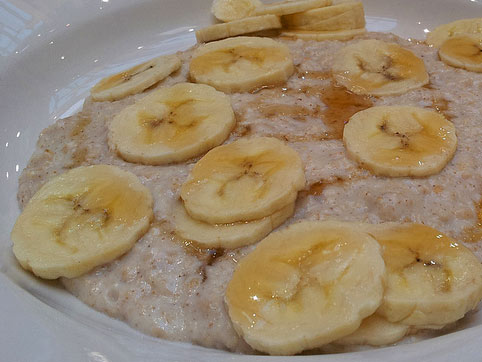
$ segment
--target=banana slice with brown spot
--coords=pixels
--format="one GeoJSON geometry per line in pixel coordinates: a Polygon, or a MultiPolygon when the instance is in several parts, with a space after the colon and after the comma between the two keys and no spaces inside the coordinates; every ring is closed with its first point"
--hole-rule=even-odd
{"type": "Polygon", "coordinates": [[[439,55],[442,61],[447,64],[454,67],[466,69],[466,70],[476,72],[482,72],[482,34],[465,34],[451,37],[441,44],[439,51],[439,55]]]}
{"type": "Polygon", "coordinates": [[[211,13],[219,20],[225,22],[229,22],[237,20],[251,16],[254,14],[255,9],[263,4],[260,0],[214,0],[211,9],[211,13]]]}
{"type": "Polygon", "coordinates": [[[262,239],[292,215],[294,211],[295,203],[293,202],[270,215],[258,220],[247,221],[239,221],[235,223],[225,224],[210,224],[191,218],[186,212],[182,202],[176,202],[173,211],[173,218],[176,235],[184,239],[189,240],[208,248],[219,248],[232,249],[252,244],[262,239]]]}
{"type": "Polygon", "coordinates": [[[136,94],[141,92],[164,79],[172,73],[179,69],[181,65],[181,60],[175,55],[167,55],[158,57],[144,63],[135,66],[129,69],[114,75],[104,78],[91,89],[91,96],[94,101],[113,101],[121,99],[130,95],[136,94]]]}
{"type": "Polygon", "coordinates": [[[384,42],[379,40],[369,39],[371,40],[362,40],[354,44],[349,45],[339,51],[334,60],[332,68],[332,72],[336,82],[354,93],[380,96],[401,94],[420,87],[429,82],[429,77],[423,61],[410,51],[401,47],[397,44],[384,42]]]}
{"type": "Polygon", "coordinates": [[[73,169],[48,181],[31,199],[17,220],[11,234],[13,244],[13,252],[24,269],[31,270],[35,275],[48,279],[63,277],[72,278],[82,275],[95,267],[109,262],[127,252],[148,229],[153,215],[153,201],[149,191],[134,174],[109,165],[96,165],[73,169]]]}
{"type": "Polygon", "coordinates": [[[300,30],[331,31],[342,30],[365,28],[365,18],[363,4],[360,2],[350,2],[309,10],[305,12],[283,16],[281,20],[284,27],[286,28],[300,30]]]}
{"type": "Polygon", "coordinates": [[[279,231],[272,233],[258,244],[257,248],[239,262],[226,291],[225,299],[233,326],[251,347],[266,353],[285,355],[298,353],[304,350],[316,348],[352,333],[359,327],[362,320],[375,312],[383,298],[383,283],[385,268],[378,243],[367,234],[353,228],[349,224],[334,222],[310,222],[306,221],[291,225],[279,231]]]}
{"type": "Polygon", "coordinates": [[[284,15],[297,13],[316,8],[327,6],[332,4],[332,0],[289,0],[287,1],[277,2],[256,7],[254,13],[257,15],[273,14],[274,15],[284,15]]]}
{"type": "Polygon", "coordinates": [[[362,28],[360,29],[339,30],[335,31],[314,31],[292,30],[284,30],[281,32],[281,36],[306,40],[324,41],[327,40],[347,40],[351,39],[356,36],[366,34],[366,28],[362,28]]]}
{"type": "Polygon", "coordinates": [[[429,45],[432,45],[437,48],[441,46],[443,42],[451,37],[466,34],[482,34],[482,18],[472,18],[470,19],[462,19],[446,24],[441,25],[437,27],[432,31],[427,34],[426,41],[429,45]]]}
{"type": "Polygon", "coordinates": [[[356,113],[344,127],[343,140],[348,154],[365,168],[378,175],[396,177],[410,176],[419,177],[427,176],[439,173],[452,158],[456,150],[457,140],[454,125],[439,113],[434,111],[416,107],[404,106],[378,106],[356,113]]]}
{"type": "Polygon", "coordinates": [[[334,344],[343,345],[362,345],[381,346],[395,343],[400,340],[409,333],[410,327],[399,323],[394,323],[387,321],[384,317],[380,316],[375,313],[362,321],[360,327],[353,333],[347,336],[333,342],[334,344]]]}
{"type": "Polygon", "coordinates": [[[469,311],[475,309],[482,298],[482,265],[472,252],[451,238],[430,227],[419,224],[408,224],[386,223],[385,224],[360,226],[361,231],[367,232],[379,242],[383,249],[383,256],[387,270],[387,279],[383,301],[377,313],[389,321],[422,328],[432,325],[442,325],[454,322],[461,318],[469,311]]]}
{"type": "Polygon", "coordinates": [[[240,139],[232,143],[214,148],[198,161],[192,170],[188,179],[181,187],[181,197],[188,213],[192,218],[212,224],[257,220],[272,214],[295,201],[298,191],[304,187],[305,183],[304,169],[298,153],[275,138],[261,137],[260,138],[240,139]]]}
{"type": "Polygon", "coordinates": [[[206,85],[187,83],[180,83],[170,87],[162,88],[155,91],[120,112],[113,120],[109,126],[109,141],[115,151],[126,161],[154,165],[183,161],[201,154],[222,143],[228,136],[235,124],[235,117],[231,105],[229,97],[211,87],[206,85]]]}
{"type": "Polygon", "coordinates": [[[249,17],[238,20],[235,20],[228,23],[216,24],[196,31],[196,38],[199,43],[208,42],[225,38],[262,31],[264,30],[277,29],[281,28],[281,23],[279,17],[274,15],[264,15],[260,16],[249,17]]]}
{"type": "Polygon", "coordinates": [[[269,38],[249,37],[236,37],[205,44],[195,50],[190,66],[190,76],[193,81],[210,85],[221,91],[229,93],[236,92],[248,92],[266,86],[282,84],[294,73],[294,67],[292,57],[287,46],[269,38]]]}

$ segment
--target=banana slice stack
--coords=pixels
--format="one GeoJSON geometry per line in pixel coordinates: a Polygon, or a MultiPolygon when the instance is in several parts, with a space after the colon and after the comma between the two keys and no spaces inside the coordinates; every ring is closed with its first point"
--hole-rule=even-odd
{"type": "Polygon", "coordinates": [[[474,18],[472,19],[464,19],[455,21],[451,23],[442,25],[436,28],[431,32],[427,34],[426,42],[430,45],[439,48],[439,56],[442,61],[448,65],[474,72],[482,72],[482,18],[474,18]]]}
{"type": "Polygon", "coordinates": [[[423,61],[410,51],[396,44],[373,39],[360,41],[342,48],[335,56],[332,71],[334,78],[338,84],[357,94],[365,94],[378,96],[389,95],[397,95],[422,86],[429,82],[429,77],[423,61]]]}
{"type": "Polygon", "coordinates": [[[482,298],[482,265],[469,250],[436,230],[424,225],[391,223],[375,225],[328,221],[315,222],[303,221],[271,234],[259,243],[255,250],[239,262],[226,291],[225,299],[230,317],[236,330],[250,346],[262,352],[277,355],[294,354],[330,343],[343,345],[358,344],[384,345],[396,342],[412,330],[427,328],[441,328],[460,319],[469,311],[475,308],[482,298]]]}
{"type": "Polygon", "coordinates": [[[109,141],[113,149],[124,159],[129,162],[156,165],[183,161],[201,154],[222,143],[229,135],[235,124],[235,118],[229,97],[207,85],[188,83],[180,83],[170,87],[165,87],[154,91],[134,104],[125,108],[115,117],[109,126],[109,141]]]}
{"type": "Polygon", "coordinates": [[[197,42],[207,42],[224,38],[266,30],[281,29],[281,34],[289,37],[319,40],[335,39],[340,40],[348,39],[365,32],[365,20],[362,2],[349,2],[333,5],[331,0],[294,0],[264,4],[258,0],[214,0],[211,11],[216,18],[224,23],[213,25],[196,31],[197,42]]]}
{"type": "Polygon", "coordinates": [[[31,199],[17,220],[11,234],[13,244],[13,252],[23,268],[30,270],[37,276],[48,279],[63,277],[73,278],[82,275],[97,266],[111,261],[128,251],[148,229],[153,215],[153,201],[149,191],[134,174],[109,165],[96,165],[73,169],[48,181],[31,199]]]}
{"type": "Polygon", "coordinates": [[[181,188],[181,201],[174,208],[173,216],[176,233],[182,238],[195,242],[205,247],[235,248],[253,243],[261,239],[292,215],[297,194],[305,185],[304,169],[298,154],[276,138],[261,138],[241,139],[230,144],[214,148],[196,163],[188,179],[181,188]]]}

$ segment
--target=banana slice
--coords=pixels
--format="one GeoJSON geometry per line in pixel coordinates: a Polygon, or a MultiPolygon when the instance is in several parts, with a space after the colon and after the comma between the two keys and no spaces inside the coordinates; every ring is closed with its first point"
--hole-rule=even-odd
{"type": "Polygon", "coordinates": [[[236,330],[252,348],[271,354],[294,354],[307,349],[316,348],[354,332],[359,326],[362,320],[376,311],[382,299],[383,291],[384,266],[380,248],[377,242],[367,234],[351,228],[349,224],[330,222],[299,222],[277,232],[272,233],[258,244],[257,248],[239,262],[226,291],[225,299],[230,317],[236,330]]]}
{"type": "Polygon", "coordinates": [[[362,35],[366,33],[365,27],[360,29],[341,30],[333,31],[309,31],[287,30],[281,32],[281,36],[296,38],[307,40],[323,41],[328,40],[348,40],[358,35],[362,35]]]}
{"type": "Polygon", "coordinates": [[[157,90],[121,111],[113,120],[109,126],[109,141],[118,154],[126,161],[154,165],[183,161],[201,154],[222,143],[228,136],[235,124],[235,117],[231,105],[229,97],[209,86],[189,83],[181,83],[170,87],[157,90]]]}
{"type": "Polygon", "coordinates": [[[248,92],[264,86],[283,84],[294,73],[294,67],[292,57],[287,46],[268,38],[250,37],[237,37],[214,42],[201,46],[194,52],[190,67],[190,78],[196,82],[208,84],[223,92],[248,92]]]}
{"type": "Polygon", "coordinates": [[[363,28],[365,27],[365,18],[363,4],[360,2],[353,2],[351,3],[346,3],[309,10],[305,12],[283,16],[281,20],[282,20],[283,27],[299,30],[307,30],[326,31],[343,30],[363,28]]]}
{"type": "Polygon", "coordinates": [[[219,20],[225,22],[229,22],[251,16],[254,14],[255,8],[262,5],[262,2],[258,0],[214,0],[212,4],[211,11],[214,16],[219,20]]]}
{"type": "Polygon", "coordinates": [[[457,35],[468,34],[482,34],[482,18],[474,18],[470,19],[463,19],[439,26],[432,31],[427,34],[426,41],[429,45],[432,45],[437,48],[441,46],[443,42],[449,38],[457,35]]]}
{"type": "Polygon", "coordinates": [[[206,27],[196,31],[196,38],[199,43],[212,41],[244,34],[247,34],[259,31],[281,28],[281,23],[279,17],[272,15],[265,15],[261,16],[255,16],[232,21],[228,23],[218,24],[206,27]]]}
{"type": "Polygon", "coordinates": [[[401,94],[413,89],[421,87],[429,82],[429,77],[425,68],[424,62],[410,51],[405,49],[394,43],[388,43],[378,40],[372,39],[368,40],[362,40],[357,43],[347,46],[339,51],[335,58],[332,70],[335,79],[340,85],[357,94],[367,94],[379,96],[401,94]]]}
{"type": "Polygon", "coordinates": [[[383,302],[377,313],[391,322],[420,327],[452,323],[463,317],[469,311],[475,308],[482,298],[482,265],[476,257],[464,246],[436,230],[422,224],[407,224],[388,223],[376,225],[366,225],[360,229],[372,235],[381,245],[384,251],[383,256],[387,269],[387,280],[383,302]]]}
{"type": "Polygon", "coordinates": [[[167,55],[158,57],[117,74],[104,78],[91,89],[91,96],[94,101],[114,101],[143,91],[158,82],[164,79],[172,73],[179,69],[181,65],[181,60],[175,55],[167,55]]]}
{"type": "Polygon", "coordinates": [[[148,229],[153,215],[153,201],[149,191],[135,175],[113,166],[97,165],[73,169],[47,182],[31,199],[17,220],[11,234],[13,245],[13,252],[23,268],[30,270],[39,277],[50,279],[61,277],[73,278],[82,275],[95,267],[113,260],[128,251],[148,229]]]}
{"type": "Polygon", "coordinates": [[[174,207],[173,214],[176,234],[182,238],[187,240],[194,241],[204,247],[211,248],[218,248],[233,249],[254,243],[262,239],[292,215],[294,211],[295,203],[293,202],[272,214],[261,219],[248,222],[240,221],[236,223],[226,224],[210,224],[191,218],[187,213],[182,203],[178,202],[174,207]]]}
{"type": "Polygon", "coordinates": [[[417,107],[403,106],[378,106],[354,114],[345,126],[343,136],[343,140],[348,154],[363,166],[378,175],[396,177],[411,176],[418,177],[427,176],[439,173],[452,158],[455,152],[457,144],[457,139],[454,125],[438,112],[417,107]]]}
{"type": "Polygon", "coordinates": [[[195,219],[212,224],[256,220],[272,214],[295,201],[298,191],[304,187],[305,183],[304,169],[298,153],[275,138],[261,137],[262,138],[240,139],[230,144],[217,147],[210,151],[194,166],[188,179],[181,188],[181,196],[188,214],[195,219]]]}
{"type": "Polygon", "coordinates": [[[316,8],[327,6],[332,4],[332,0],[288,0],[286,1],[273,3],[260,6],[256,7],[254,13],[257,15],[273,14],[276,15],[284,15],[296,13],[316,8]]]}
{"type": "Polygon", "coordinates": [[[340,345],[365,345],[380,346],[392,344],[402,339],[409,331],[409,326],[398,323],[393,323],[389,322],[384,318],[376,314],[374,314],[363,320],[359,328],[353,333],[347,336],[337,340],[333,343],[340,345]]]}
{"type": "Polygon", "coordinates": [[[482,34],[465,34],[452,37],[448,39],[440,46],[439,55],[442,61],[449,65],[475,72],[482,72],[482,34]]]}

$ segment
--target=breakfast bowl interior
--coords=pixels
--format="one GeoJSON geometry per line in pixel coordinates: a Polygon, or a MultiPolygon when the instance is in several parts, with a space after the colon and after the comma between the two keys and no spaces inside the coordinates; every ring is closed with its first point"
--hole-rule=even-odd
{"type": "MultiPolygon", "coordinates": [[[[213,23],[210,0],[163,0],[149,1],[105,0],[89,1],[8,0],[0,2],[0,36],[1,121],[0,144],[2,151],[0,166],[1,199],[6,208],[0,217],[3,238],[0,242],[0,308],[3,312],[0,327],[0,344],[3,360],[35,361],[160,361],[191,361],[194,355],[199,361],[223,361],[266,360],[267,356],[245,356],[183,343],[170,342],[145,335],[116,320],[90,308],[63,289],[60,283],[39,280],[23,270],[15,260],[9,235],[20,212],[16,198],[19,176],[33,152],[40,132],[57,120],[73,114],[79,110],[91,87],[103,77],[159,55],[187,49],[196,43],[193,30],[213,23]]],[[[440,24],[482,13],[482,2],[478,0],[432,0],[426,1],[364,0],[368,31],[391,32],[406,39],[422,40],[429,31],[440,24]]],[[[435,338],[388,347],[351,353],[279,357],[273,360],[333,361],[412,360],[479,360],[481,352],[482,313],[470,314],[453,332],[435,338]]]]}

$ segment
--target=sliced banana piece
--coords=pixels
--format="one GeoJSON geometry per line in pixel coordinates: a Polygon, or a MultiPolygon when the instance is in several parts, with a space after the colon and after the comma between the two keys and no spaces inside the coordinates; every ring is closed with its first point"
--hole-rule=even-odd
{"type": "Polygon", "coordinates": [[[369,233],[381,244],[387,271],[387,280],[383,302],[377,313],[391,322],[420,327],[452,323],[461,318],[469,311],[475,308],[482,299],[482,265],[472,252],[449,237],[430,227],[419,224],[408,224],[387,223],[376,225],[366,225],[359,229],[369,233]]]}
{"type": "Polygon", "coordinates": [[[394,323],[387,321],[384,317],[374,314],[363,320],[359,328],[354,333],[332,342],[339,345],[364,345],[381,346],[395,343],[400,340],[409,333],[409,326],[398,323],[394,323]]]}
{"type": "Polygon", "coordinates": [[[235,20],[228,23],[216,24],[196,31],[196,38],[199,43],[212,41],[244,34],[247,34],[259,31],[281,28],[281,23],[279,17],[274,15],[264,15],[260,16],[249,17],[238,20],[235,20]]]}
{"type": "Polygon", "coordinates": [[[94,101],[113,101],[121,99],[130,95],[136,94],[141,92],[164,79],[172,73],[179,69],[181,65],[181,60],[175,55],[159,56],[151,60],[114,75],[104,78],[91,89],[91,96],[94,101]]]}
{"type": "Polygon", "coordinates": [[[201,154],[222,143],[228,136],[235,124],[235,117],[231,105],[229,97],[209,86],[189,83],[180,83],[170,87],[162,88],[155,91],[120,112],[109,125],[109,142],[119,155],[128,162],[156,165],[182,161],[201,154]]]}
{"type": "Polygon", "coordinates": [[[210,224],[191,218],[187,213],[182,203],[178,201],[173,208],[173,216],[176,234],[184,239],[196,242],[203,247],[232,249],[252,244],[262,239],[292,215],[294,211],[295,203],[293,202],[272,214],[261,219],[248,222],[243,221],[227,224],[210,224]]]}
{"type": "Polygon", "coordinates": [[[307,40],[323,41],[328,40],[347,40],[351,39],[356,36],[366,34],[366,28],[362,28],[360,29],[341,30],[333,31],[311,31],[285,30],[281,32],[281,36],[296,38],[307,40]]]}
{"type": "Polygon", "coordinates": [[[446,24],[437,27],[432,31],[427,34],[426,41],[429,45],[432,45],[437,48],[441,46],[443,42],[449,38],[457,35],[466,34],[482,34],[482,18],[473,18],[469,19],[463,19],[459,20],[446,24]]]}
{"type": "Polygon", "coordinates": [[[48,279],[63,277],[73,278],[82,275],[95,267],[109,262],[127,252],[148,229],[153,215],[153,201],[149,191],[134,174],[109,165],[96,165],[73,169],[48,181],[31,199],[17,220],[11,234],[13,245],[13,252],[23,268],[30,270],[37,276],[48,279]]]}
{"type": "Polygon", "coordinates": [[[367,234],[351,228],[348,224],[333,222],[299,222],[279,231],[272,233],[258,244],[256,249],[239,262],[226,290],[225,299],[230,317],[236,330],[250,346],[262,352],[285,355],[298,353],[306,349],[316,348],[352,333],[358,328],[362,320],[376,311],[382,299],[383,291],[384,266],[380,247],[376,241],[367,234]]]}
{"type": "Polygon", "coordinates": [[[229,22],[240,19],[248,17],[253,15],[256,7],[260,6],[264,3],[258,0],[214,0],[212,4],[211,11],[214,16],[219,20],[225,22],[229,22]]]}
{"type": "Polygon", "coordinates": [[[273,14],[276,15],[284,15],[296,13],[305,11],[311,9],[327,6],[332,4],[332,0],[286,0],[288,1],[277,2],[256,7],[254,13],[257,15],[273,14]]]}
{"type": "Polygon", "coordinates": [[[343,134],[343,139],[347,153],[364,167],[378,175],[396,177],[410,176],[419,177],[427,176],[439,173],[452,158],[456,150],[457,140],[454,125],[438,112],[422,108],[407,106],[378,106],[354,114],[345,126],[343,134]]]}
{"type": "Polygon", "coordinates": [[[354,44],[349,45],[339,51],[335,57],[332,69],[333,75],[337,83],[357,94],[366,94],[380,96],[401,94],[429,83],[429,77],[423,61],[410,51],[394,43],[389,43],[373,39],[369,40],[362,40],[354,44]]]}
{"type": "Polygon", "coordinates": [[[190,66],[190,77],[195,82],[208,84],[219,90],[230,93],[235,92],[248,92],[266,86],[282,84],[294,73],[294,67],[292,57],[287,46],[268,38],[250,37],[237,37],[214,42],[198,47],[194,53],[190,66]]]}
{"type": "Polygon", "coordinates": [[[326,31],[343,30],[363,28],[365,27],[365,18],[363,4],[360,2],[351,2],[309,10],[305,12],[283,16],[281,20],[284,27],[299,30],[307,30],[326,31]]]}
{"type": "Polygon", "coordinates": [[[482,72],[482,34],[465,34],[463,35],[453,36],[441,44],[439,51],[439,55],[442,61],[451,66],[464,69],[475,72],[482,72]]]}
{"type": "Polygon", "coordinates": [[[295,201],[298,191],[304,187],[305,183],[304,169],[298,153],[275,138],[261,137],[260,138],[240,139],[230,144],[217,147],[210,151],[196,163],[187,181],[182,185],[181,195],[188,214],[195,219],[212,224],[256,220],[272,214],[295,201]]]}

